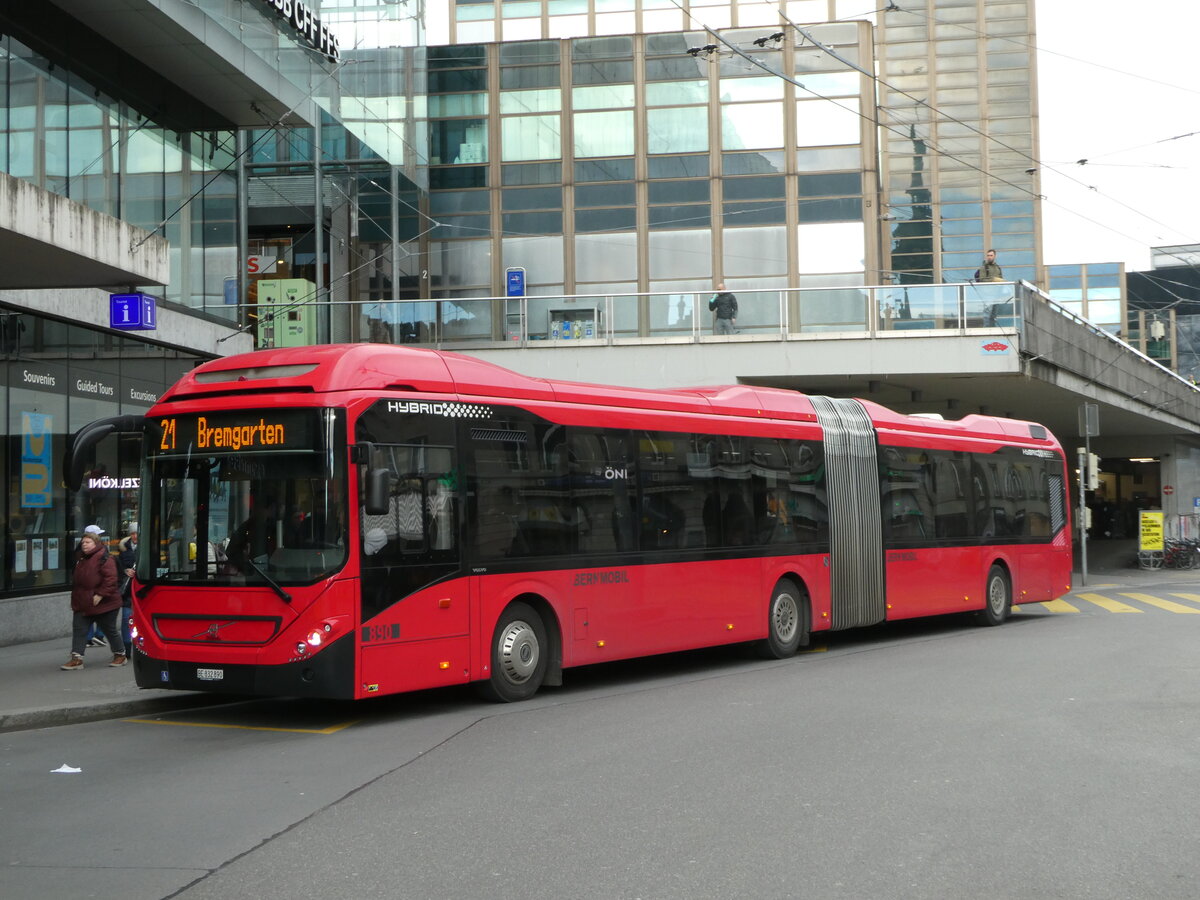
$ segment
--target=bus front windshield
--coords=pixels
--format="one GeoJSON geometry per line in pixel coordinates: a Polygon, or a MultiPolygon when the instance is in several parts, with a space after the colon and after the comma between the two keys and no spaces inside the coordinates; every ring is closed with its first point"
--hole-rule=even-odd
{"type": "Polygon", "coordinates": [[[143,482],[144,502],[141,540],[146,551],[139,554],[138,578],[145,583],[202,582],[209,584],[258,584],[270,586],[310,583],[341,569],[347,559],[345,453],[314,449],[150,456],[143,482]]]}

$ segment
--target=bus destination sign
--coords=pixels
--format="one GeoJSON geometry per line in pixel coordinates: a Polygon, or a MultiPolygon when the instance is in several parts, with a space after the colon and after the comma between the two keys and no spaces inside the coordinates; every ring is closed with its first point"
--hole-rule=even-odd
{"type": "Polygon", "coordinates": [[[277,411],[247,411],[236,413],[221,412],[190,415],[152,417],[147,419],[149,432],[149,451],[151,455],[172,455],[181,453],[214,454],[288,450],[313,450],[314,444],[316,410],[294,410],[282,412],[277,411]]]}

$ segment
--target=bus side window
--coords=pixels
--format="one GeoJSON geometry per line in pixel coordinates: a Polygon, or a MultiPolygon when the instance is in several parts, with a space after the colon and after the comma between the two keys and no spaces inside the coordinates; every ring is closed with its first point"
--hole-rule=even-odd
{"type": "Polygon", "coordinates": [[[933,537],[931,474],[927,456],[916,451],[906,452],[898,448],[888,448],[883,452],[884,482],[884,514],[886,535],[893,540],[905,541],[922,540],[933,537]]]}

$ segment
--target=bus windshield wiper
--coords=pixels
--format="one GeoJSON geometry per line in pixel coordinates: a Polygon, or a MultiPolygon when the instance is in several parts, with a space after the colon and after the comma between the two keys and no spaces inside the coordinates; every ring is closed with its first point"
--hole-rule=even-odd
{"type": "Polygon", "coordinates": [[[273,590],[277,593],[280,598],[289,603],[293,600],[289,594],[273,579],[261,568],[257,565],[251,557],[247,555],[244,559],[245,563],[251,567],[256,573],[262,577],[273,590]]]}

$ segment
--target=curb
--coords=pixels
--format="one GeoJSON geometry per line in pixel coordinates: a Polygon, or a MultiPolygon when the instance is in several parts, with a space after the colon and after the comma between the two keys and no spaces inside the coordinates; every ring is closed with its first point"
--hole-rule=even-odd
{"type": "MultiPolygon", "coordinates": [[[[184,693],[176,696],[121,700],[37,709],[16,710],[8,713],[0,713],[0,733],[83,723],[196,708],[207,706],[221,705],[221,700],[212,695],[200,693],[184,693]]],[[[244,699],[240,697],[230,697],[226,702],[244,699]]]]}

